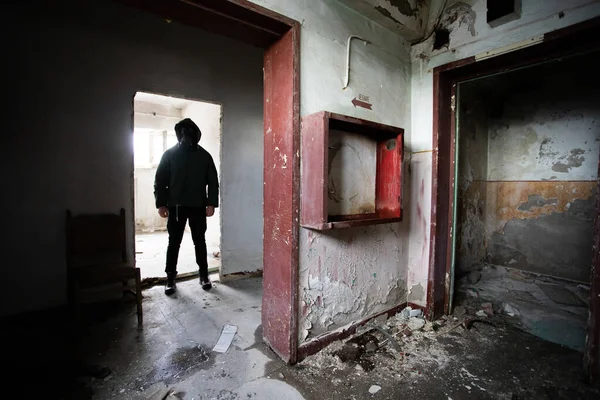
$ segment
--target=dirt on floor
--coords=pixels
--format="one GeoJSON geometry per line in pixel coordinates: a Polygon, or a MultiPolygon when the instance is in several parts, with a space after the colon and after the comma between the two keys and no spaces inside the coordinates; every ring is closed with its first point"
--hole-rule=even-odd
{"type": "MultiPolygon", "coordinates": [[[[337,342],[294,366],[287,366],[273,354],[262,341],[262,331],[258,325],[253,337],[239,338],[244,346],[235,346],[219,357],[207,347],[197,344],[213,344],[213,334],[203,334],[210,326],[205,323],[222,315],[224,308],[218,308],[209,316],[210,308],[204,297],[223,303],[227,300],[223,295],[199,293],[198,285],[182,283],[179,299],[164,297],[160,288],[150,289],[145,302],[146,325],[143,330],[135,330],[135,306],[89,310],[89,324],[73,325],[66,314],[35,315],[5,320],[0,335],[7,346],[2,356],[7,368],[4,398],[96,399],[104,387],[115,386],[114,396],[127,396],[122,391],[131,389],[133,398],[146,398],[156,391],[158,397],[176,394],[179,399],[218,399],[223,400],[262,399],[259,389],[270,383],[272,388],[290,386],[307,400],[412,399],[419,400],[508,399],[512,400],[533,399],[600,400],[599,388],[588,385],[583,378],[582,354],[568,347],[547,341],[528,333],[516,313],[523,306],[517,302],[508,307],[505,302],[487,298],[484,275],[481,281],[466,287],[477,289],[477,297],[458,291],[453,315],[431,322],[425,321],[419,310],[406,309],[389,320],[373,321],[347,340],[337,342]],[[256,360],[269,361],[257,373],[253,373],[256,360]],[[176,346],[175,332],[180,332],[186,346],[176,346]],[[203,375],[192,382],[191,374],[203,375]],[[196,335],[192,346],[190,332],[196,335]],[[244,384],[245,392],[235,389],[244,384]]],[[[237,304],[232,303],[228,309],[237,314],[237,304]]]]}
{"type": "Polygon", "coordinates": [[[516,328],[506,320],[511,317],[499,307],[485,300],[469,299],[466,306],[457,307],[455,315],[442,318],[434,323],[426,322],[417,310],[407,310],[377,327],[368,327],[348,340],[334,343],[320,353],[309,357],[294,367],[288,367],[286,375],[272,378],[288,380],[308,399],[438,399],[447,400],[470,399],[600,399],[600,392],[583,381],[581,353],[540,339],[516,328]]]}
{"type": "Polygon", "coordinates": [[[518,328],[546,340],[583,352],[587,333],[588,313],[589,287],[585,285],[555,278],[490,264],[482,264],[478,271],[473,271],[458,281],[456,293],[457,298],[454,304],[458,305],[457,310],[463,308],[473,313],[486,311],[477,308],[481,303],[491,303],[495,310],[505,317],[505,321],[518,328]]]}

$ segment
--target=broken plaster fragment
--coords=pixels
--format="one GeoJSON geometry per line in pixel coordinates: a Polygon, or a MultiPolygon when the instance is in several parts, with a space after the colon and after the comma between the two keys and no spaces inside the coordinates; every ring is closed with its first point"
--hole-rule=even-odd
{"type": "Polygon", "coordinates": [[[434,324],[428,321],[429,322],[426,322],[423,328],[423,329],[425,332],[429,332],[433,330],[434,328],[434,324]]]}
{"type": "Polygon", "coordinates": [[[401,319],[407,320],[411,317],[410,316],[412,309],[411,307],[407,307],[401,311],[398,315],[398,318],[401,319]]]}
{"type": "Polygon", "coordinates": [[[520,315],[519,311],[515,308],[510,305],[511,304],[505,303],[503,307],[505,313],[510,316],[512,317],[520,315]]]}
{"type": "Polygon", "coordinates": [[[478,312],[477,310],[476,316],[479,317],[487,317],[487,315],[485,311],[483,310],[479,310],[478,312]]]}
{"type": "Polygon", "coordinates": [[[377,385],[372,385],[369,389],[369,393],[371,394],[375,394],[381,390],[381,387],[377,385]]]}
{"type": "Polygon", "coordinates": [[[461,316],[465,314],[466,313],[465,308],[461,306],[458,306],[454,308],[454,310],[453,314],[457,316],[461,316]]]}
{"type": "Polygon", "coordinates": [[[414,317],[415,318],[411,318],[408,323],[408,328],[412,331],[419,330],[424,327],[425,323],[426,322],[422,319],[414,317]]]}
{"type": "Polygon", "coordinates": [[[373,342],[368,342],[365,346],[365,351],[368,352],[375,352],[377,349],[377,345],[373,342]]]}

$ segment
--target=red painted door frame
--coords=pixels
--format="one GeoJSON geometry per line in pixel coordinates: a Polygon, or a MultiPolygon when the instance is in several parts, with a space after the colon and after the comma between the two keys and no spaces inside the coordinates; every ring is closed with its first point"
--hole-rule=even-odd
{"type": "Polygon", "coordinates": [[[295,363],[297,359],[298,335],[298,263],[300,178],[300,23],[246,0],[115,0],[115,1],[192,26],[264,48],[264,154],[263,285],[262,314],[263,340],[286,362],[295,363]]]}
{"type": "Polygon", "coordinates": [[[300,173],[299,58],[300,29],[298,25],[284,35],[281,39],[266,50],[264,58],[265,93],[264,104],[264,219],[263,254],[264,260],[262,314],[263,339],[284,360],[293,364],[297,359],[298,337],[298,293],[300,173]]]}
{"type": "MultiPolygon", "coordinates": [[[[597,34],[600,23],[600,17],[546,34],[540,44],[480,61],[472,57],[438,67],[433,70],[433,160],[430,259],[426,313],[432,318],[449,313],[449,306],[452,240],[452,218],[454,186],[454,165],[455,121],[456,87],[461,82],[475,78],[487,76],[577,54],[600,49],[600,38],[597,34]]],[[[598,215],[600,200],[598,202],[594,243],[594,259],[592,264],[589,330],[585,355],[585,368],[590,379],[600,379],[600,219],[598,215]]]]}

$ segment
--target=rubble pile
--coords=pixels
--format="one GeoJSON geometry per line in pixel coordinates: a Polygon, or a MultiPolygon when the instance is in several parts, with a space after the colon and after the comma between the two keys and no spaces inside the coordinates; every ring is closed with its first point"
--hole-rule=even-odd
{"type": "Polygon", "coordinates": [[[501,326],[501,318],[519,312],[509,305],[493,303],[477,297],[471,297],[455,308],[452,315],[446,316],[432,322],[426,320],[421,310],[407,307],[396,315],[386,320],[377,322],[372,321],[358,329],[355,335],[347,340],[334,343],[319,353],[307,358],[301,363],[303,368],[309,368],[315,376],[326,370],[338,376],[333,379],[334,385],[352,386],[352,375],[368,374],[377,378],[374,384],[379,385],[385,384],[387,379],[391,382],[421,374],[424,368],[444,368],[453,357],[437,342],[440,337],[451,335],[460,339],[464,331],[478,328],[478,324],[492,325],[497,327],[501,326]]]}

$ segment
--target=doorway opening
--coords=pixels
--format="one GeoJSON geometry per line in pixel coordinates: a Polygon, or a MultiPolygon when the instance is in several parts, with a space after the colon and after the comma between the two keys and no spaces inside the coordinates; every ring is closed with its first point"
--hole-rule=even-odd
{"type": "MultiPolygon", "coordinates": [[[[222,133],[221,123],[222,117],[222,107],[218,104],[178,98],[143,92],[137,92],[134,98],[134,188],[136,264],[141,270],[142,279],[165,277],[165,263],[168,240],[167,219],[160,217],[155,206],[154,191],[153,185],[157,169],[162,156],[167,149],[178,144],[174,129],[175,124],[185,118],[190,118],[197,124],[202,133],[200,145],[212,155],[220,177],[222,133]]],[[[221,246],[221,225],[220,208],[216,208],[214,216],[207,219],[206,242],[210,274],[220,272],[221,264],[220,252],[221,246]]],[[[188,224],[181,246],[178,263],[179,278],[197,275],[198,271],[190,229],[188,224]]]]}
{"type": "MultiPolygon", "coordinates": [[[[594,33],[600,24],[599,17],[545,34],[540,43],[492,57],[482,54],[436,67],[433,72],[434,109],[433,128],[433,150],[432,158],[433,168],[430,259],[427,295],[427,313],[430,318],[449,313],[453,305],[455,247],[456,239],[455,190],[458,186],[456,147],[458,110],[457,99],[460,84],[467,81],[525,68],[600,50],[600,41],[594,33]]],[[[590,269],[590,295],[588,299],[589,313],[587,327],[586,343],[583,357],[586,376],[592,381],[600,377],[600,229],[600,200],[595,204],[592,258],[590,269]]],[[[590,84],[595,78],[594,73],[587,76],[590,84]]],[[[537,205],[537,197],[531,199],[531,205],[537,205]]],[[[555,82],[565,78],[561,75],[556,75],[555,82]]],[[[565,170],[560,164],[554,168],[565,170]]],[[[570,166],[567,159],[567,171],[570,166]]],[[[596,185],[600,184],[599,178],[596,185]]]]}
{"type": "Polygon", "coordinates": [[[598,163],[600,135],[600,101],[597,96],[600,81],[589,78],[600,66],[596,52],[535,65],[515,71],[459,83],[457,89],[455,204],[454,287],[456,295],[450,304],[484,316],[503,314],[507,321],[534,335],[581,352],[585,349],[589,307],[591,270],[597,195],[598,163]]]}

